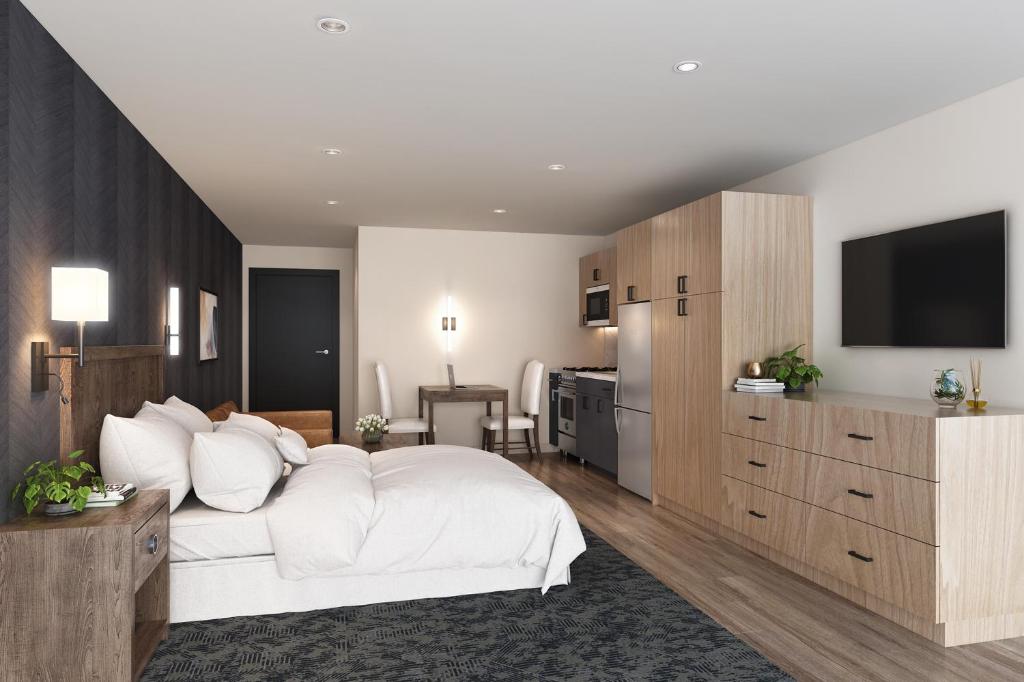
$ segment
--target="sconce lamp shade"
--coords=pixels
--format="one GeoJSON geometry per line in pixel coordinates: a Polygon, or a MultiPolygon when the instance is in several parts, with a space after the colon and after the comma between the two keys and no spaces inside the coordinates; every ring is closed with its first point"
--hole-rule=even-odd
{"type": "Polygon", "coordinates": [[[52,267],[52,288],[51,293],[52,319],[56,321],[69,321],[80,322],[108,320],[108,272],[94,268],[52,267]]]}

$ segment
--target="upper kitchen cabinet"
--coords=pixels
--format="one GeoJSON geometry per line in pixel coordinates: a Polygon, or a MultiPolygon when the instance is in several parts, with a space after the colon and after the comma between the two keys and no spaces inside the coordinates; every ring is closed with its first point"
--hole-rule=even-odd
{"type": "Polygon", "coordinates": [[[669,211],[652,219],[653,262],[653,299],[662,299],[691,294],[699,294],[722,291],[722,242],[723,194],[719,193],[669,211]]]}
{"type": "Polygon", "coordinates": [[[603,288],[607,291],[608,317],[607,325],[614,327],[617,323],[616,296],[616,275],[617,259],[615,246],[579,258],[579,326],[595,325],[596,318],[593,311],[588,309],[587,289],[603,288]]]}
{"type": "Polygon", "coordinates": [[[616,300],[620,303],[627,303],[651,300],[652,266],[652,220],[648,219],[619,231],[616,235],[616,300]]]}

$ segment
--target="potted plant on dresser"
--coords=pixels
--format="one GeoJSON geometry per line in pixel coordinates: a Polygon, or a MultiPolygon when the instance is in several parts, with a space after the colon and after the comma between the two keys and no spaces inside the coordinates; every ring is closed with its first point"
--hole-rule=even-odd
{"type": "Polygon", "coordinates": [[[785,391],[805,391],[805,386],[813,381],[817,387],[820,378],[824,376],[821,370],[815,365],[806,363],[806,359],[798,355],[799,351],[805,344],[801,344],[782,353],[778,356],[768,358],[763,363],[766,376],[770,378],[774,378],[785,385],[785,391]]]}
{"type": "MultiPolygon", "coordinates": [[[[103,479],[97,475],[93,466],[84,461],[61,465],[55,460],[46,462],[36,461],[23,471],[26,477],[24,481],[17,484],[11,493],[11,499],[16,500],[20,493],[27,514],[31,514],[40,503],[44,503],[44,511],[47,515],[58,516],[80,512],[85,509],[88,498],[94,487],[99,490],[105,489],[103,479]],[[92,474],[87,484],[78,484],[85,474],[92,474]]],[[[77,460],[85,451],[79,450],[68,454],[69,459],[77,460]]]]}

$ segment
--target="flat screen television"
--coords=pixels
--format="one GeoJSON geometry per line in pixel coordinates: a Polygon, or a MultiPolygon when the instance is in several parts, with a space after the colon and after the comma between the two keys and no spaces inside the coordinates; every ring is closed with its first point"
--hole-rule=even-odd
{"type": "Polygon", "coordinates": [[[842,346],[997,348],[1006,347],[1006,216],[1004,211],[984,214],[842,242],[842,346]]]}

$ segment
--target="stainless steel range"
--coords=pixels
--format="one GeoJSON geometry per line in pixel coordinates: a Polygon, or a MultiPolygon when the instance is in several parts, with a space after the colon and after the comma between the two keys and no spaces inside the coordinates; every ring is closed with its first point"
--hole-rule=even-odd
{"type": "Polygon", "coordinates": [[[561,453],[576,455],[576,376],[578,372],[615,372],[615,367],[568,367],[560,371],[557,393],[558,412],[557,416],[558,430],[558,447],[561,453]]]}

